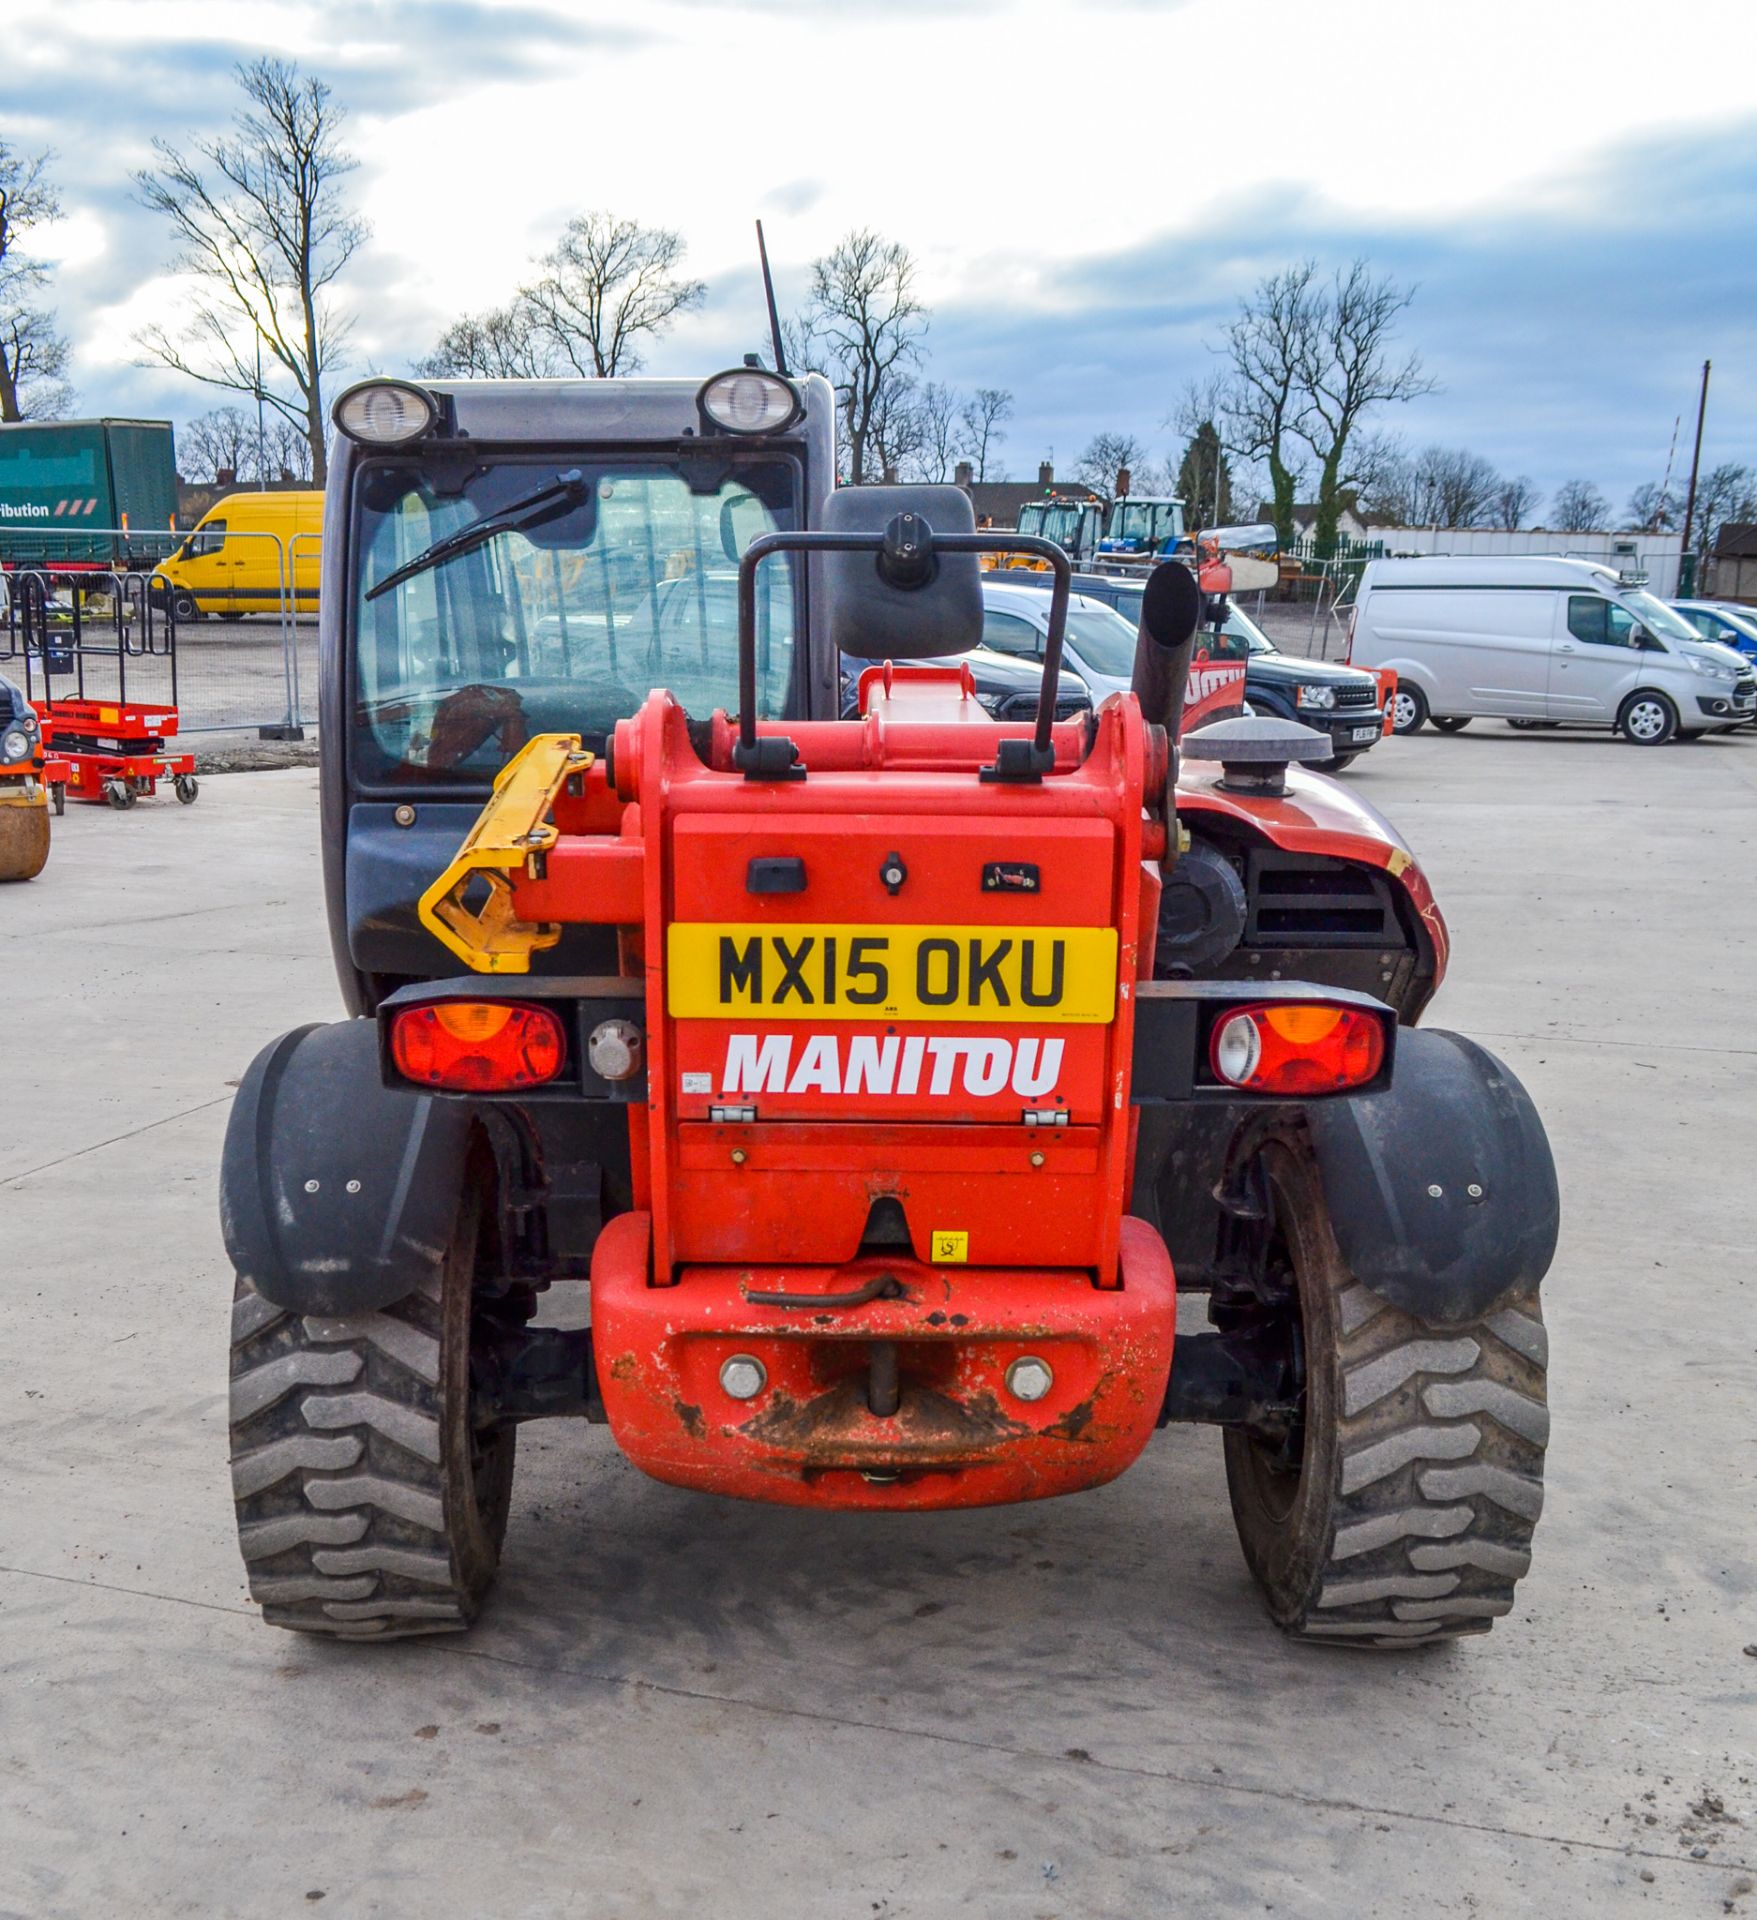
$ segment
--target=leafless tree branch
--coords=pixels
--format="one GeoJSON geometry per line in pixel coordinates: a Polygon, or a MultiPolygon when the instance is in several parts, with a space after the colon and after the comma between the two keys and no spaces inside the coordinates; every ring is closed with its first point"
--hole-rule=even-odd
{"type": "Polygon", "coordinates": [[[928,324],[926,311],[915,290],[916,263],[906,248],[864,228],[849,233],[827,254],[813,263],[811,292],[805,311],[787,332],[790,360],[796,348],[803,369],[823,372],[836,388],[844,429],[844,454],[849,482],[859,485],[880,478],[885,464],[878,442],[888,433],[894,446],[901,417],[894,388],[907,380],[928,324]]]}
{"type": "Polygon", "coordinates": [[[533,328],[576,373],[591,377],[614,377],[639,371],[645,342],[664,333],[680,314],[701,304],[706,284],[680,274],[685,246],[680,234],[594,210],[570,220],[555,248],[543,258],[544,275],[520,292],[520,302],[531,314],[533,328]]]}
{"type": "Polygon", "coordinates": [[[134,176],[139,201],[168,221],[179,250],[173,266],[198,284],[191,314],[181,329],[149,327],[138,338],[146,357],[208,385],[256,398],[303,428],[313,476],[320,484],[326,471],[323,375],[339,363],[348,323],[325,297],[367,236],[367,226],[347,205],[342,184],[357,164],[339,143],[343,115],[327,84],[284,60],[264,58],[236,69],[245,98],[228,136],[197,144],[192,157],[165,141],[154,141],[156,164],[134,176]],[[268,384],[277,371],[291,387],[290,394],[268,384]]]}
{"type": "Polygon", "coordinates": [[[70,347],[57,328],[54,315],[35,303],[35,296],[48,284],[49,269],[21,244],[31,229],[59,217],[62,206],[48,174],[50,152],[25,157],[0,139],[0,422],[54,416],[72,405],[72,390],[64,377],[70,347]]]}

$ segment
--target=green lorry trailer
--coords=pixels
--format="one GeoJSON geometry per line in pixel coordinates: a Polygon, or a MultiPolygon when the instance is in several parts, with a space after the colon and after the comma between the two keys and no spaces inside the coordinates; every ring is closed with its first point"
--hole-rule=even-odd
{"type": "Polygon", "coordinates": [[[168,554],[177,501],[173,428],[167,420],[99,420],[0,424],[0,566],[74,571],[151,566],[168,554]]]}

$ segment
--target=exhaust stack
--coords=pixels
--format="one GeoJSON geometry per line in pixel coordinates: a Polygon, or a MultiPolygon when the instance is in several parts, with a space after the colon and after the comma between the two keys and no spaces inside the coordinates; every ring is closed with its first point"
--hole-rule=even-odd
{"type": "Polygon", "coordinates": [[[1144,593],[1131,684],[1148,724],[1166,728],[1174,756],[1189,674],[1194,638],[1202,615],[1202,595],[1194,575],[1181,561],[1164,561],[1148,577],[1144,593]]]}

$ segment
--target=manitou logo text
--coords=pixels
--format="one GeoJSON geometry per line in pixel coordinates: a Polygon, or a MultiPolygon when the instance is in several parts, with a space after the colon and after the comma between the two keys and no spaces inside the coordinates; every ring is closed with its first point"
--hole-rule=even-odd
{"type": "Polygon", "coordinates": [[[1031,1100],[1054,1092],[1066,1046],[1062,1038],[1008,1040],[913,1036],[731,1034],[720,1084],[724,1094],[818,1094],[879,1097],[946,1096],[956,1087],[970,1097],[983,1098],[1007,1092],[1031,1100]]]}
{"type": "Polygon", "coordinates": [[[1190,674],[1186,698],[1192,702],[1199,702],[1223,691],[1237,683],[1244,676],[1238,666],[1194,667],[1190,674]]]}

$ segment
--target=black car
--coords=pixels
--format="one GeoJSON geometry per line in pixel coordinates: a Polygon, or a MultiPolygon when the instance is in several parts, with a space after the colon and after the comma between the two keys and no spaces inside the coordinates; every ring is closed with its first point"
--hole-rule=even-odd
{"type": "MultiPolygon", "coordinates": [[[[1376,679],[1372,674],[1344,665],[1284,653],[1235,605],[1228,616],[1224,632],[1249,646],[1245,698],[1253,711],[1294,720],[1329,735],[1335,749],[1332,758],[1316,763],[1323,771],[1338,773],[1383,737],[1376,679]]],[[[1072,583],[1074,592],[1109,605],[1131,623],[1138,623],[1144,582],[1093,574],[1076,574],[1072,583]]],[[[1007,584],[1050,586],[1050,574],[1008,573],[1007,584]]]]}

